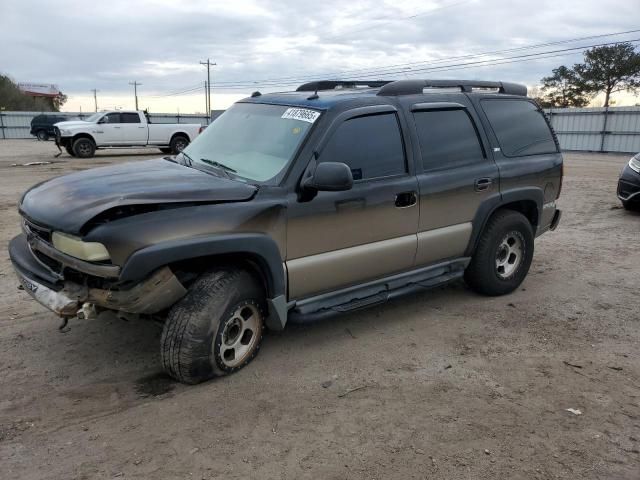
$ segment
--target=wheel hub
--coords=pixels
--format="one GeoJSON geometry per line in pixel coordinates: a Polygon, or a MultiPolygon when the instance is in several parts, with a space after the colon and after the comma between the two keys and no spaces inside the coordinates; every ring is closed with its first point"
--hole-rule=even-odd
{"type": "Polygon", "coordinates": [[[262,322],[261,314],[256,305],[252,303],[244,303],[237,307],[226,322],[222,334],[222,341],[220,349],[220,356],[224,364],[228,367],[232,368],[242,364],[253,351],[260,336],[259,332],[262,322]]]}
{"type": "Polygon", "coordinates": [[[524,257],[524,240],[519,232],[514,231],[508,233],[504,236],[497,249],[495,262],[496,268],[496,272],[499,278],[506,279],[512,276],[520,266],[524,257]]]}

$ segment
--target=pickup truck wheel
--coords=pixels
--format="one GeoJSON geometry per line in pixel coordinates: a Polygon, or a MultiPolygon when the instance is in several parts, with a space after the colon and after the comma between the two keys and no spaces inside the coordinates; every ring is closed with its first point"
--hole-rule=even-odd
{"type": "Polygon", "coordinates": [[[264,292],[261,285],[250,272],[240,269],[222,268],[200,276],[189,289],[189,293],[170,310],[162,332],[161,343],[161,355],[163,367],[168,374],[183,383],[195,384],[217,376],[221,376],[233,373],[245,366],[257,355],[263,338],[265,311],[264,292]]]}
{"type": "Polygon", "coordinates": [[[68,154],[75,157],[75,153],[73,151],[72,147],[68,145],[64,145],[66,146],[64,147],[68,154]]]}
{"type": "Polygon", "coordinates": [[[189,143],[189,139],[182,135],[176,135],[171,139],[170,144],[170,153],[176,154],[180,153],[189,143]]]}
{"type": "Polygon", "coordinates": [[[72,148],[75,155],[80,158],[89,158],[94,156],[96,148],[95,143],[91,139],[87,138],[78,138],[73,144],[72,148]]]}
{"type": "Polygon", "coordinates": [[[170,154],[172,153],[172,149],[170,148],[159,148],[160,151],[165,154],[170,154]]]}
{"type": "Polygon", "coordinates": [[[36,136],[39,141],[46,141],[50,138],[49,137],[48,133],[44,130],[39,130],[36,132],[36,136]]]}
{"type": "Polygon", "coordinates": [[[506,294],[512,292],[522,283],[528,272],[533,257],[534,245],[533,229],[528,219],[521,213],[509,210],[503,210],[492,216],[481,235],[478,245],[464,276],[466,282],[472,289],[481,294],[493,296],[506,294]]]}

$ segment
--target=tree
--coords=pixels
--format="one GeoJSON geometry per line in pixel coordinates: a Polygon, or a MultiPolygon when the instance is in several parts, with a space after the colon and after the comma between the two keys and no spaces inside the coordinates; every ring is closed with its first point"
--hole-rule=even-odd
{"type": "Polygon", "coordinates": [[[595,95],[603,92],[605,96],[604,108],[609,106],[611,94],[624,90],[636,93],[640,88],[640,53],[636,52],[632,43],[625,42],[609,46],[595,47],[584,52],[584,63],[574,65],[573,70],[575,74],[578,88],[591,95],[595,95]]]}
{"type": "Polygon", "coordinates": [[[544,95],[536,99],[543,107],[585,107],[589,102],[589,96],[585,91],[585,87],[578,81],[578,77],[575,71],[565,66],[561,66],[552,70],[552,75],[541,79],[542,84],[541,93],[544,95]]]}
{"type": "Polygon", "coordinates": [[[16,83],[12,81],[10,77],[0,74],[0,107],[6,110],[25,111],[59,111],[61,106],[66,102],[68,96],[61,94],[56,97],[34,97],[24,94],[18,87],[16,83]]]}

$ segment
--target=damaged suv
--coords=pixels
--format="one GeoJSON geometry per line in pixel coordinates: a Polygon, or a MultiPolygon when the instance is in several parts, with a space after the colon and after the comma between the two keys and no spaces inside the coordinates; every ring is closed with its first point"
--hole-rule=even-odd
{"type": "Polygon", "coordinates": [[[23,233],[10,242],[10,256],[21,283],[32,297],[65,319],[93,309],[164,318],[160,349],[163,367],[181,382],[194,383],[239,370],[256,356],[266,328],[280,331],[289,322],[307,322],[378,304],[407,293],[423,290],[463,277],[472,290],[488,295],[507,294],[520,286],[532,261],[535,237],[557,226],[561,213],[555,206],[562,184],[562,157],[554,134],[539,107],[526,96],[525,86],[500,82],[405,80],[388,82],[322,81],[303,85],[293,92],[262,95],[258,92],[232,106],[176,157],[128,163],[70,174],[34,186],[20,200],[23,233]]]}

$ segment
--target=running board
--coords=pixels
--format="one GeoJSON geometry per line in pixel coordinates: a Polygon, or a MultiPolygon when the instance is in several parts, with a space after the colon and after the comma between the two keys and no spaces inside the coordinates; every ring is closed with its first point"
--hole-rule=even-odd
{"type": "Polygon", "coordinates": [[[387,302],[389,300],[409,294],[427,290],[445,284],[462,277],[465,269],[470,262],[470,258],[464,257],[455,260],[438,264],[399,274],[337,291],[319,295],[295,302],[288,314],[288,323],[310,323],[337,315],[362,309],[387,302]]]}

